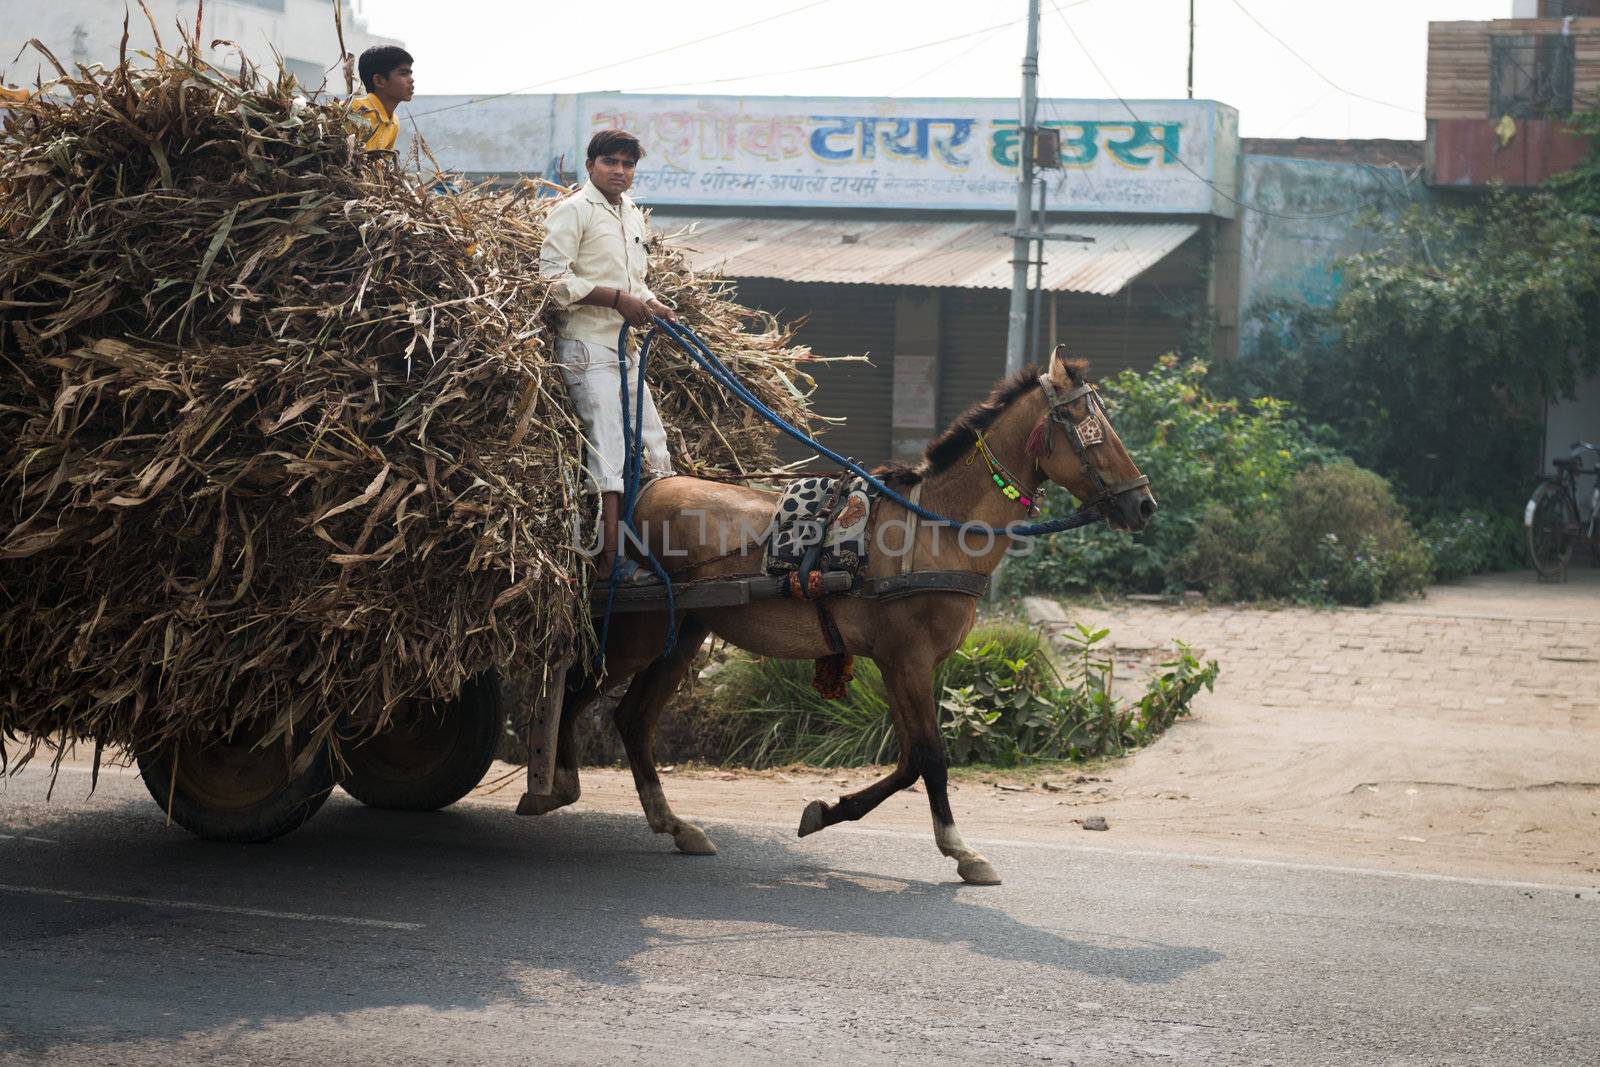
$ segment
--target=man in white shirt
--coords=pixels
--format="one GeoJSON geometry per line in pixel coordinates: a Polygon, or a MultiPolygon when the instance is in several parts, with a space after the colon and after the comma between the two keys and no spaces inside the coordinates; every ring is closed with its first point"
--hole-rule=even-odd
{"type": "MultiPolygon", "coordinates": [[[[613,566],[622,567],[624,580],[644,583],[654,578],[626,558],[618,562],[618,519],[625,458],[617,343],[622,322],[645,327],[653,315],[675,321],[674,313],[659,301],[646,284],[648,232],[642,212],[627,194],[643,151],[636,137],[612,128],[595,133],[587,148],[587,183],[548,212],[546,238],[541,250],[541,273],[552,281],[551,296],[560,308],[557,353],[569,391],[585,430],[585,474],[601,497],[600,545],[596,563],[596,578],[609,580],[613,566]]],[[[673,474],[665,432],[647,386],[644,393],[642,443],[644,480],[673,474]]],[[[638,362],[631,351],[626,365],[630,411],[637,395],[638,362]]]]}

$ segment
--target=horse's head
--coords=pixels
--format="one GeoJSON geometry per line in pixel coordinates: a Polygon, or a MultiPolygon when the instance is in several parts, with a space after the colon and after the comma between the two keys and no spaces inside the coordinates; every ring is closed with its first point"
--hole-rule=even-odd
{"type": "Polygon", "coordinates": [[[1028,449],[1047,478],[1071,491],[1083,504],[1097,507],[1113,529],[1136,532],[1145,526],[1158,507],[1147,482],[1124,447],[1099,400],[1095,387],[1084,378],[1086,363],[1062,358],[1058,347],[1041,382],[1045,409],[1028,440],[1028,449]]]}

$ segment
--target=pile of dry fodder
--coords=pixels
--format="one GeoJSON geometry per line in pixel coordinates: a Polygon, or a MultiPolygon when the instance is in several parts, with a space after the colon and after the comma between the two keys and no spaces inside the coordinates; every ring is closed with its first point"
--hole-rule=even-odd
{"type": "MultiPolygon", "coordinates": [[[[367,159],[344,106],[304,101],[292,80],[223,75],[188,54],[70,75],[5,118],[0,141],[0,758],[84,738],[137,750],[191,729],[228,731],[248,720],[267,723],[267,739],[366,736],[411,695],[446,696],[486,667],[541,672],[547,652],[591,640],[580,602],[587,575],[571,526],[583,506],[576,427],[556,363],[538,255],[551,188],[473,189],[442,196],[393,160],[367,159]]],[[[652,249],[652,286],[781,414],[807,419],[795,363],[808,357],[772,319],[739,308],[722,282],[692,273],[674,250],[652,249]]],[[[770,430],[671,347],[656,346],[651,373],[681,471],[744,470],[773,461],[770,430]]]]}

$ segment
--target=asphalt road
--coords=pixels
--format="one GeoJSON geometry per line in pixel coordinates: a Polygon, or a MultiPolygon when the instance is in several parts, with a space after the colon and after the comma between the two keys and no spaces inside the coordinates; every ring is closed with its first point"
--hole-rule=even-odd
{"type": "Polygon", "coordinates": [[[207,845],[167,826],[134,777],[109,776],[90,800],[82,773],[64,773],[45,807],[45,775],[31,769],[0,791],[0,1064],[625,1062],[676,1063],[979,1061],[1286,1063],[1595,1063],[1600,1060],[1600,902],[1591,890],[1121,851],[1112,832],[1050,846],[985,843],[1008,880],[998,888],[962,887],[926,836],[838,827],[800,842],[780,829],[710,823],[720,856],[683,858],[636,819],[579,811],[529,821],[485,803],[425,816],[372,812],[337,794],[306,829],[271,846],[207,845]]]}

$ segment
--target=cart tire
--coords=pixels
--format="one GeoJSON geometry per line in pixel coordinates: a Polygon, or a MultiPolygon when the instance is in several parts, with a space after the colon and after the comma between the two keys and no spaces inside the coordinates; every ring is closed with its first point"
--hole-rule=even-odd
{"type": "Polygon", "coordinates": [[[251,843],[270,841],[299,828],[321,808],[335,785],[327,744],[321,742],[306,768],[298,774],[293,773],[290,756],[280,743],[257,747],[255,736],[237,735],[232,739],[189,738],[138,755],[137,764],[142,778],[153,799],[177,825],[206,840],[251,843]]]}
{"type": "Polygon", "coordinates": [[[365,742],[345,748],[342,754],[348,769],[340,784],[347,793],[367,806],[391,810],[434,811],[458,802],[480,783],[497,754],[505,719],[498,676],[491,671],[470,680],[456,699],[445,704],[415,700],[389,729],[365,742]]]}

